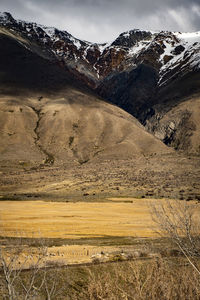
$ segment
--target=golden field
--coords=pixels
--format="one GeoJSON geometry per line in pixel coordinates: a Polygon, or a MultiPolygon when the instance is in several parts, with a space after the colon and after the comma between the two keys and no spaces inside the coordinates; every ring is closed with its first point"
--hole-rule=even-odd
{"type": "Polygon", "coordinates": [[[156,237],[155,224],[153,224],[151,213],[151,206],[165,200],[125,198],[108,198],[108,202],[55,202],[33,201],[2,201],[0,207],[0,226],[3,236],[14,236],[18,235],[26,237],[65,238],[76,239],[88,237],[92,238],[97,237],[111,236],[120,237],[128,236],[137,237],[156,237]]]}
{"type": "Polygon", "coordinates": [[[98,202],[93,203],[83,202],[54,202],[32,201],[2,201],[0,207],[0,224],[4,236],[11,236],[22,235],[26,237],[68,238],[78,239],[84,237],[91,237],[116,236],[120,237],[124,236],[151,237],[155,236],[155,230],[152,221],[149,206],[159,200],[147,200],[130,198],[124,199],[114,198],[110,198],[108,202],[104,203],[98,202]]]}
{"type": "MultiPolygon", "coordinates": [[[[34,201],[2,201],[0,207],[0,220],[1,236],[8,237],[48,238],[56,238],[65,239],[64,244],[48,247],[47,254],[44,262],[53,263],[58,263],[63,265],[68,264],[91,262],[94,255],[98,255],[103,252],[108,255],[123,249],[130,250],[127,245],[97,245],[99,244],[88,245],[86,241],[83,245],[76,244],[78,239],[85,238],[89,239],[107,237],[113,238],[122,237],[154,238],[159,236],[156,232],[156,225],[152,219],[151,210],[154,205],[161,203],[165,205],[166,200],[126,198],[116,198],[106,198],[107,202],[56,202],[34,201]],[[73,244],[68,244],[67,239],[75,240],[73,244]]],[[[21,265],[26,258],[25,268],[28,268],[37,256],[37,251],[33,253],[31,260],[27,262],[27,256],[31,249],[25,247],[18,259],[21,265]]],[[[199,210],[200,204],[195,206],[197,217],[199,214],[199,210]]],[[[191,204],[195,201],[190,201],[191,204]]]]}

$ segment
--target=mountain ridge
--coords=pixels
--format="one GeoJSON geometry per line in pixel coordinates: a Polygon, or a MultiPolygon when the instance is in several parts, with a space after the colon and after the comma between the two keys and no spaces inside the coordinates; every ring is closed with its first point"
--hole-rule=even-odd
{"type": "Polygon", "coordinates": [[[1,67],[0,82],[0,160],[4,164],[8,161],[12,163],[23,161],[29,165],[61,165],[69,161],[80,164],[97,159],[126,159],[158,154],[173,152],[152,135],[148,133],[142,125],[132,116],[118,107],[107,102],[86,87],[82,85],[65,69],[45,55],[39,55],[41,49],[32,44],[29,40],[5,30],[0,30],[0,63],[1,67]]]}
{"type": "MultiPolygon", "coordinates": [[[[191,101],[187,102],[189,114],[185,111],[174,115],[176,119],[169,119],[168,124],[163,125],[162,120],[174,107],[178,107],[181,103],[200,95],[200,32],[186,33],[163,31],[143,31],[136,29],[122,33],[111,43],[98,44],[79,40],[66,31],[61,31],[57,29],[14,19],[9,13],[2,13],[0,17],[0,27],[15,38],[18,34],[17,40],[30,51],[48,60],[51,64],[55,64],[70,76],[78,81],[77,85],[87,87],[92,90],[105,100],[120,107],[135,117],[152,133],[168,145],[177,145],[178,150],[190,151],[191,148],[194,153],[199,153],[200,145],[197,138],[194,146],[191,138],[188,143],[180,143],[175,140],[171,141],[172,137],[169,133],[170,123],[175,124],[173,139],[180,135],[174,133],[180,131],[181,120],[186,114],[192,123],[194,108],[190,109],[191,101]],[[184,144],[189,146],[180,146],[184,144]]],[[[198,125],[184,131],[187,137],[193,135],[199,126],[198,125]]]]}
{"type": "MultiPolygon", "coordinates": [[[[27,22],[19,20],[15,20],[10,13],[0,13],[0,23],[1,25],[10,29],[19,31],[21,33],[26,34],[28,38],[39,40],[41,44],[48,46],[52,53],[58,58],[66,60],[72,68],[76,68],[75,63],[80,60],[85,63],[89,63],[93,69],[89,75],[93,75],[93,79],[98,86],[97,79],[101,80],[106,76],[110,74],[115,70],[121,71],[130,66],[129,60],[132,56],[136,60],[131,60],[132,68],[137,60],[141,60],[141,56],[146,52],[151,51],[153,46],[155,48],[156,52],[159,57],[155,58],[159,60],[153,62],[153,65],[160,69],[161,78],[159,78],[159,84],[164,84],[163,80],[166,76],[165,71],[169,67],[169,63],[174,67],[177,59],[178,60],[182,58],[179,56],[190,56],[191,61],[186,62],[191,65],[195,69],[200,69],[199,55],[193,59],[192,55],[193,53],[189,53],[192,44],[196,44],[194,51],[197,52],[200,48],[199,44],[200,40],[200,31],[191,33],[185,33],[165,31],[147,31],[136,29],[121,33],[115,40],[110,43],[92,43],[75,38],[69,32],[59,30],[53,27],[49,27],[32,22],[27,22]],[[111,63],[107,67],[102,70],[102,65],[104,62],[104,56],[108,56],[111,55],[111,61],[110,63],[107,59],[106,64],[111,63]],[[128,66],[123,66],[121,62],[125,59],[128,66]],[[180,44],[183,43],[187,49],[186,49],[180,44]]],[[[79,72],[83,71],[79,67],[79,72]]]]}

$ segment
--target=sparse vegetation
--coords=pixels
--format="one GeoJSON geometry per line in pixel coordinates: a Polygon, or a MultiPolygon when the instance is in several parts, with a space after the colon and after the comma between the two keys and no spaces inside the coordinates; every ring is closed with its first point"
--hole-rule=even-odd
{"type": "MultiPolygon", "coordinates": [[[[182,202],[175,202],[177,211],[169,202],[148,200],[151,205],[155,203],[154,212],[158,218],[158,223],[165,234],[173,233],[172,238],[154,239],[143,239],[137,238],[128,240],[121,238],[121,250],[115,251],[114,246],[118,241],[113,237],[76,239],[77,247],[73,246],[75,240],[61,239],[59,243],[56,239],[44,239],[43,245],[49,244],[50,248],[44,247],[45,252],[39,251],[41,239],[31,238],[1,238],[2,249],[7,249],[10,261],[5,259],[5,255],[0,257],[2,263],[0,294],[5,296],[5,299],[13,300],[30,299],[68,300],[116,300],[127,299],[133,300],[169,300],[173,299],[182,300],[197,300],[200,296],[200,282],[198,272],[194,272],[194,266],[199,271],[200,263],[200,258],[191,246],[194,245],[193,234],[196,227],[192,226],[193,217],[192,210],[194,203],[182,202]],[[98,253],[92,257],[88,266],[69,265],[70,257],[65,255],[63,246],[55,247],[56,243],[60,245],[72,243],[72,253],[76,253],[74,259],[76,263],[84,262],[85,257],[91,258],[92,250],[85,244],[89,242],[96,245],[100,242],[98,253]],[[28,254],[32,250],[32,264],[27,264],[28,254]],[[7,275],[6,270],[10,273],[11,282],[6,279],[7,275]],[[105,247],[109,243],[113,245],[108,252],[109,247],[105,247]],[[188,234],[182,238],[183,233],[188,234]],[[158,204],[162,205],[158,210],[158,204]],[[179,204],[183,204],[179,210],[179,204]],[[24,263],[20,260],[24,257],[24,263]],[[175,240],[176,246],[172,245],[175,240]],[[25,265],[27,270],[23,269],[25,265]],[[185,238],[189,239],[189,243],[185,238]]],[[[136,201],[141,204],[143,200],[136,199],[132,203],[116,202],[110,203],[113,207],[117,205],[133,205],[136,210],[136,201]]],[[[63,203],[58,203],[62,209],[62,216],[64,216],[63,203]]],[[[140,212],[136,213],[132,212],[132,219],[140,212]]],[[[67,244],[68,252],[71,247],[67,244]]],[[[6,222],[3,227],[6,231],[6,222]]],[[[104,205],[104,216],[106,210],[104,205]]],[[[141,211],[145,211],[143,206],[141,211]]],[[[46,203],[50,207],[50,203],[46,203]]],[[[71,217],[72,212],[70,208],[71,217]]]]}
{"type": "MultiPolygon", "coordinates": [[[[123,299],[138,300],[161,300],[159,299],[168,300],[174,299],[181,300],[198,300],[200,295],[200,283],[199,278],[192,268],[183,258],[177,259],[168,258],[166,259],[159,258],[148,261],[140,261],[118,262],[106,264],[99,264],[85,267],[57,268],[50,269],[46,275],[46,284],[43,285],[38,294],[38,299],[77,300],[98,300],[102,299],[109,300],[119,300],[123,299]],[[47,288],[49,292],[53,286],[55,294],[47,299],[47,288]],[[54,283],[55,277],[57,280],[55,285],[54,283]]],[[[31,275],[31,271],[21,272],[22,280],[26,283],[29,279],[31,275]]],[[[36,285],[44,278],[44,271],[42,268],[38,273],[36,285]]],[[[20,297],[16,299],[24,299],[25,292],[17,285],[20,297]]],[[[0,288],[2,293],[3,286],[0,288]]]]}
{"type": "Polygon", "coordinates": [[[72,202],[57,202],[31,201],[26,202],[22,201],[8,202],[10,201],[1,201],[0,213],[3,211],[4,233],[8,235],[15,235],[16,230],[24,231],[25,237],[32,237],[32,232],[40,234],[41,233],[43,237],[50,238],[56,237],[59,238],[84,238],[88,237],[92,238],[108,236],[119,237],[137,236],[142,237],[150,237],[155,236],[152,226],[153,225],[147,202],[152,200],[131,199],[131,202],[124,202],[124,199],[116,202],[104,202],[104,205],[100,202],[87,203],[81,202],[74,203],[72,202]],[[16,210],[19,213],[16,215],[16,210]]]}
{"type": "Polygon", "coordinates": [[[189,263],[193,268],[200,276],[200,270],[196,260],[200,260],[200,220],[199,213],[197,213],[197,203],[189,203],[185,201],[172,201],[168,201],[162,202],[157,203],[157,205],[153,204],[152,208],[152,212],[154,221],[158,224],[158,232],[163,235],[170,237],[171,241],[175,244],[185,257],[189,263]]]}

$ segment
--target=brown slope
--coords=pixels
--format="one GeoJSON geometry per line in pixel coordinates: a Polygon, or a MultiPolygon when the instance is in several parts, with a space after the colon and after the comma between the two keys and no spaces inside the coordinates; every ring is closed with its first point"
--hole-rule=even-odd
{"type": "Polygon", "coordinates": [[[66,70],[62,69],[50,60],[38,55],[34,48],[29,49],[31,45],[26,41],[9,35],[4,32],[1,36],[0,51],[1,74],[0,81],[1,90],[0,109],[0,154],[1,160],[27,160],[40,163],[59,163],[69,160],[77,160],[81,163],[85,162],[95,156],[125,158],[158,153],[169,152],[168,148],[161,142],[145,131],[136,119],[117,107],[104,102],[94,94],[80,86],[69,74],[66,70]]]}
{"type": "Polygon", "coordinates": [[[1,135],[0,146],[1,160],[13,159],[16,160],[32,160],[42,163],[60,163],[70,159],[77,160],[81,163],[86,162],[97,155],[101,157],[110,158],[128,158],[156,153],[167,153],[169,150],[164,144],[145,131],[143,127],[131,116],[119,108],[99,100],[93,97],[76,90],[65,91],[64,96],[37,98],[39,97],[21,98],[2,97],[0,104],[0,117],[1,135]]]}
{"type": "Polygon", "coordinates": [[[148,130],[152,132],[157,137],[162,140],[168,145],[172,146],[176,149],[184,151],[191,154],[200,154],[200,98],[199,94],[189,97],[182,102],[169,109],[161,114],[157,114],[147,121],[147,125],[148,130]]]}

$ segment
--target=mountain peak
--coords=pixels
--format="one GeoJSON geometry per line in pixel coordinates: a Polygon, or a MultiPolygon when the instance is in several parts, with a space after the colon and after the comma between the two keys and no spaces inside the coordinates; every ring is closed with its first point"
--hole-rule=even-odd
{"type": "Polygon", "coordinates": [[[15,21],[15,20],[9,12],[0,12],[0,22],[4,21],[7,22],[11,22],[15,21]]]}
{"type": "Polygon", "coordinates": [[[149,39],[151,38],[152,34],[150,31],[145,31],[137,29],[132,29],[134,30],[127,31],[120,34],[117,38],[112,44],[114,46],[120,46],[127,47],[129,48],[134,46],[139,42],[142,40],[149,39]]]}
{"type": "Polygon", "coordinates": [[[9,12],[0,13],[0,24],[24,37],[28,39],[30,43],[34,41],[42,48],[42,56],[45,53],[53,59],[58,60],[59,64],[67,66],[73,72],[85,80],[87,84],[93,87],[97,87],[106,77],[113,74],[117,71],[133,70],[138,65],[144,62],[155,70],[159,78],[158,81],[159,86],[166,84],[167,81],[174,76],[180,76],[186,72],[200,69],[200,32],[190,33],[185,33],[165,31],[156,31],[133,29],[122,33],[113,41],[109,43],[100,44],[83,41],[76,38],[66,31],[60,30],[53,27],[49,27],[35,23],[18,20],[15,20],[9,12]],[[176,71],[180,66],[182,71],[176,71]]]}

